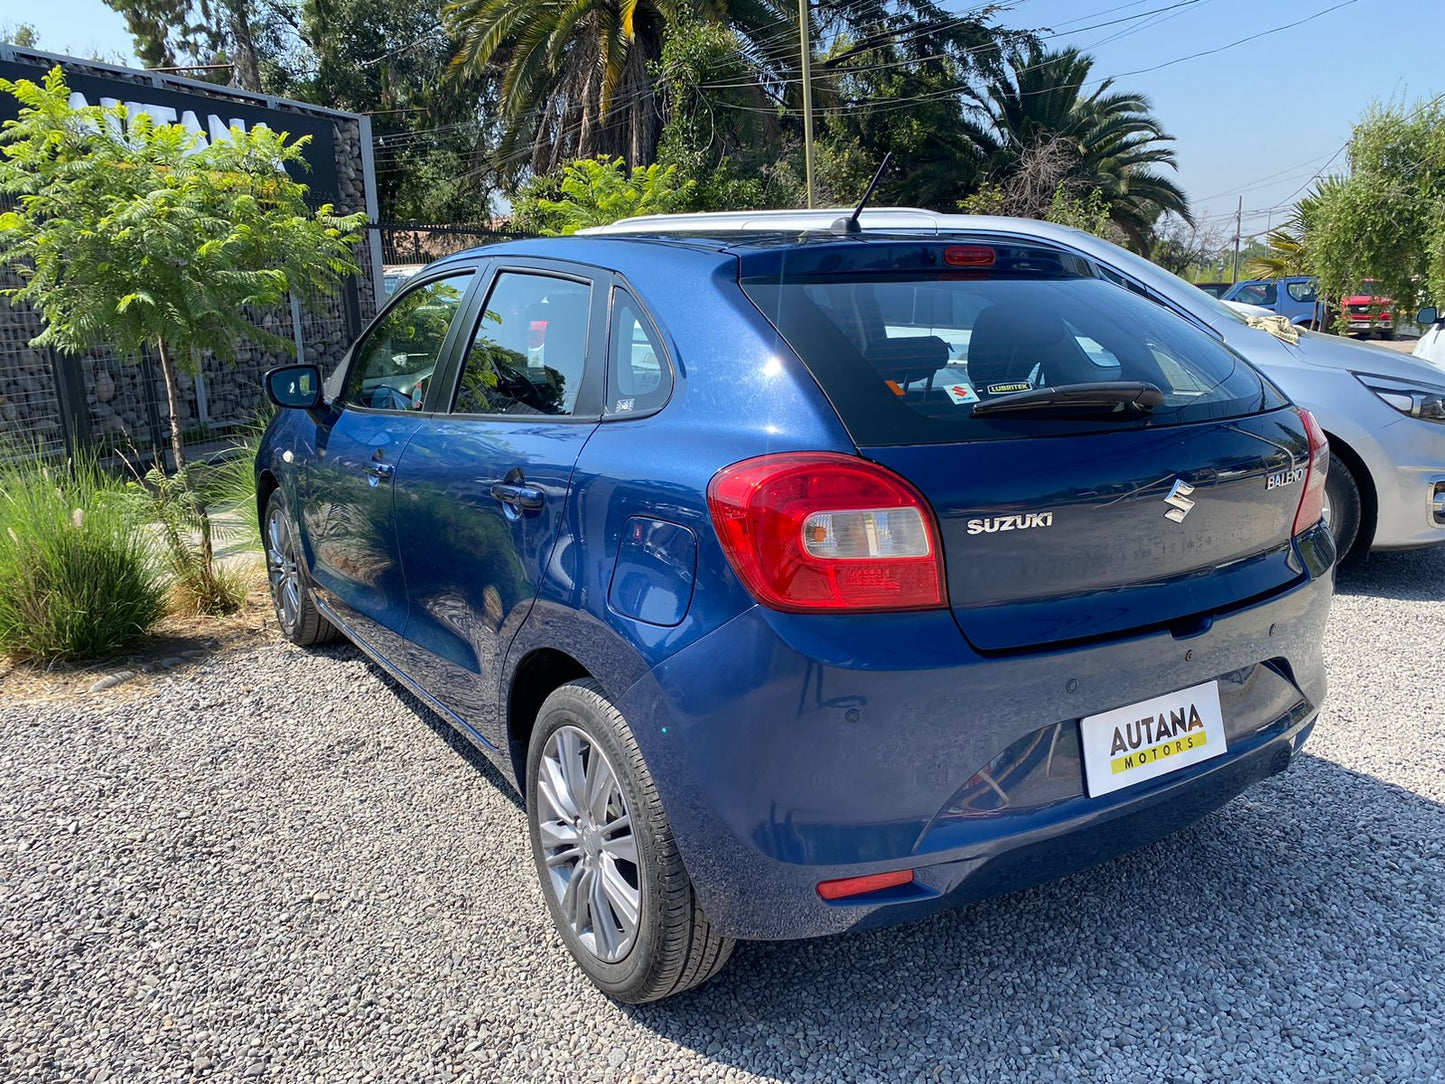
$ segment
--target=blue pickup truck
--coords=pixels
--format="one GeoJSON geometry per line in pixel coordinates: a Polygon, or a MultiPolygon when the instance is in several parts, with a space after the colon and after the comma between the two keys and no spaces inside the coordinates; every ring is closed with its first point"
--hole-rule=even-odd
{"type": "Polygon", "coordinates": [[[1314,277],[1295,276],[1276,279],[1247,280],[1236,283],[1223,296],[1223,300],[1260,306],[1287,317],[1294,325],[1322,327],[1325,319],[1324,304],[1317,298],[1317,281],[1314,277]]]}

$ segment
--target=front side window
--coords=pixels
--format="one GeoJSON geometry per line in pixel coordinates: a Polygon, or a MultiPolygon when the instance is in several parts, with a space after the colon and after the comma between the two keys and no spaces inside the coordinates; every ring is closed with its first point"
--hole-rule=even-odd
{"type": "Polygon", "coordinates": [[[470,278],[471,271],[428,282],[405,293],[387,309],[359,345],[342,395],[346,404],[373,409],[396,410],[419,410],[470,278]]]}
{"type": "Polygon", "coordinates": [[[624,416],[656,410],[666,403],[671,389],[671,373],[661,349],[634,298],[624,290],[614,290],[607,381],[607,411],[609,415],[624,416]]]}
{"type": "Polygon", "coordinates": [[[591,289],[587,284],[545,275],[506,271],[499,275],[473,333],[452,409],[462,414],[567,415],[573,414],[586,363],[591,289]]]}
{"type": "Polygon", "coordinates": [[[1277,298],[1277,289],[1276,284],[1272,283],[1255,283],[1247,285],[1241,288],[1232,300],[1242,303],[1256,305],[1268,308],[1275,305],[1277,298]]]}

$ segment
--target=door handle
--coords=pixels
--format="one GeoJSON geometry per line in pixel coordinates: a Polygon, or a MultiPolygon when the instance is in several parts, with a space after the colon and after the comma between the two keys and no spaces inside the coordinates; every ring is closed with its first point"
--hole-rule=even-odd
{"type": "Polygon", "coordinates": [[[499,482],[491,486],[491,494],[496,500],[522,510],[533,511],[541,509],[545,502],[545,496],[541,489],[530,485],[499,482]]]}
{"type": "Polygon", "coordinates": [[[395,468],[392,464],[381,462],[369,462],[363,466],[364,472],[374,478],[381,480],[389,479],[393,476],[395,468]]]}

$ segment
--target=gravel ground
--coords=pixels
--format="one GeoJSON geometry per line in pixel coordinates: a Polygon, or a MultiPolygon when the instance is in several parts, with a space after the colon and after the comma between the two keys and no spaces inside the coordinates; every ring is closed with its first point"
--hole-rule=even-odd
{"type": "Polygon", "coordinates": [[[1445,730],[1438,655],[1445,610],[1445,552],[1380,557],[1342,586],[1328,642],[1334,691],[1308,755],[1195,828],[1083,875],[904,928],[803,943],[743,945],[717,981],[669,1003],[628,1010],[610,1003],[579,977],[549,927],[525,849],[523,814],[496,774],[415,702],[347,647],[312,655],[272,645],[80,700],[0,706],[0,1080],[522,1081],[1389,1080],[1445,1079],[1445,973],[1439,936],[1445,899],[1445,730]]]}

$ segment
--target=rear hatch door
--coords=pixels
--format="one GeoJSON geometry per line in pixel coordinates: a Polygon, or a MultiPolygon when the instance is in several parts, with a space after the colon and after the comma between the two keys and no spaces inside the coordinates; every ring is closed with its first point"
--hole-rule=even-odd
{"type": "Polygon", "coordinates": [[[742,287],[815,376],[864,456],[899,473],[925,494],[937,515],[951,604],[965,637],[981,651],[1026,651],[1131,630],[1166,627],[1183,636],[1203,629],[1213,612],[1280,589],[1304,575],[1290,539],[1310,453],[1301,418],[1270,383],[1228,348],[1173,313],[1095,276],[1091,268],[1045,246],[959,239],[925,242],[881,239],[813,245],[742,261],[742,287]],[[1038,399],[1042,389],[1146,382],[1163,395],[1152,411],[1039,407],[1006,413],[979,407],[1005,397],[1038,399]]]}

